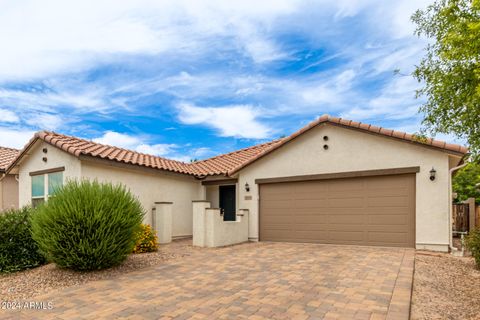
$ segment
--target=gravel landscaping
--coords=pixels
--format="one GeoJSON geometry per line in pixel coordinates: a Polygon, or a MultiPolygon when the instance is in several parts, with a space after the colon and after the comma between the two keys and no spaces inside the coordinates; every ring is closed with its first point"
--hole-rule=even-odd
{"type": "Polygon", "coordinates": [[[20,301],[55,290],[87,283],[87,282],[111,278],[116,276],[147,267],[160,264],[166,261],[190,255],[194,248],[190,245],[192,240],[179,240],[167,245],[161,245],[157,252],[137,254],[130,255],[124,263],[116,267],[108,269],[96,271],[86,272],[75,271],[59,268],[52,264],[45,265],[40,267],[10,274],[0,275],[0,295],[4,301],[20,301]]]}
{"type": "Polygon", "coordinates": [[[480,270],[475,269],[473,258],[469,257],[457,257],[447,254],[441,254],[422,252],[417,252],[415,262],[415,271],[413,287],[413,291],[411,315],[411,319],[479,319],[480,311],[480,270]]]}

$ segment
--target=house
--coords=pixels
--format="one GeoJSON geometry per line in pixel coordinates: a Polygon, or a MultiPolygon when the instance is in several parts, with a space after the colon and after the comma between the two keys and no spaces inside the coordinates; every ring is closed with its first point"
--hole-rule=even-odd
{"type": "Polygon", "coordinates": [[[9,209],[14,208],[18,208],[18,182],[14,174],[5,174],[8,165],[19,155],[19,150],[4,147],[0,147],[0,212],[9,209]]]}
{"type": "Polygon", "coordinates": [[[430,139],[421,139],[406,133],[325,115],[288,137],[189,164],[114,147],[51,132],[39,131],[7,169],[7,173],[19,175],[19,205],[34,204],[48,200],[54,187],[72,178],[84,178],[123,183],[137,196],[147,212],[145,221],[152,224],[154,203],[170,203],[173,214],[172,237],[192,236],[192,201],[199,200],[209,201],[209,206],[220,208],[225,221],[234,220],[239,209],[249,211],[248,239],[253,240],[410,247],[448,252],[451,242],[451,172],[462,163],[468,151],[465,147],[430,139]]]}

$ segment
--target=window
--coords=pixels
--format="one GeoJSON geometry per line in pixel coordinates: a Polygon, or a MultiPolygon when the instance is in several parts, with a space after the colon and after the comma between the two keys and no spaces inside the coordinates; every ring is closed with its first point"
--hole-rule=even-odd
{"type": "Polygon", "coordinates": [[[54,194],[58,188],[62,187],[63,183],[63,173],[61,172],[55,172],[57,173],[52,173],[48,174],[48,195],[50,196],[54,195],[54,194]]]}
{"type": "Polygon", "coordinates": [[[35,207],[44,202],[48,200],[48,198],[53,196],[57,189],[63,186],[63,172],[54,172],[52,173],[34,175],[31,177],[32,189],[32,206],[35,207]]]}
{"type": "Polygon", "coordinates": [[[44,175],[39,175],[35,176],[32,176],[32,206],[35,207],[44,202],[45,198],[45,188],[44,175]]]}

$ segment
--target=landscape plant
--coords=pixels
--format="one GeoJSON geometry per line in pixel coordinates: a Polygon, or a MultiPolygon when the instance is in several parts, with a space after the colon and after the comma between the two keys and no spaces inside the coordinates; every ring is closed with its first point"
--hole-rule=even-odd
{"type": "Polygon", "coordinates": [[[469,234],[466,238],[466,241],[465,241],[467,249],[470,251],[475,260],[476,265],[480,270],[480,228],[477,228],[469,234]]]}
{"type": "Polygon", "coordinates": [[[158,250],[158,238],[156,234],[156,231],[152,229],[150,225],[146,224],[142,224],[140,230],[136,234],[136,244],[133,251],[134,253],[138,253],[153,252],[158,250]]]}
{"type": "Polygon", "coordinates": [[[31,234],[30,218],[33,210],[29,207],[25,207],[20,209],[13,209],[0,213],[0,273],[5,273],[19,271],[24,269],[36,267],[45,263],[45,258],[39,253],[39,249],[31,234]]]}
{"type": "Polygon", "coordinates": [[[116,185],[94,181],[83,180],[81,181],[70,181],[61,188],[43,205],[39,207],[36,213],[32,217],[32,236],[37,242],[41,251],[49,261],[56,263],[59,267],[70,268],[76,270],[97,270],[111,267],[122,263],[133,250],[136,242],[135,234],[139,231],[144,214],[141,204],[123,185],[116,185]]]}
{"type": "Polygon", "coordinates": [[[422,84],[422,88],[417,92],[417,96],[427,98],[420,110],[424,118],[423,123],[426,130],[435,133],[453,134],[467,141],[474,156],[479,156],[480,152],[480,11],[480,0],[436,0],[424,10],[419,10],[412,16],[412,20],[416,25],[416,34],[428,38],[424,56],[416,67],[413,76],[422,84]]]}

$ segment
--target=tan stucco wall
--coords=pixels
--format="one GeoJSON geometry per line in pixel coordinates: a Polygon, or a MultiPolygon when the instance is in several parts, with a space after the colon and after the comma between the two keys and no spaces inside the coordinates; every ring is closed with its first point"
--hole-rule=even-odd
{"type": "Polygon", "coordinates": [[[238,185],[243,186],[247,181],[252,188],[248,194],[243,188],[239,188],[239,207],[250,209],[250,225],[249,238],[258,240],[258,187],[255,183],[255,179],[301,175],[355,171],[420,166],[420,171],[416,176],[416,241],[418,249],[427,244],[429,249],[447,250],[449,242],[449,222],[448,218],[450,201],[448,197],[449,187],[448,179],[449,169],[449,156],[445,153],[403,142],[330,125],[322,125],[311,130],[289,143],[240,171],[238,185]],[[429,180],[429,171],[433,167],[437,170],[436,178],[433,182],[429,180]],[[245,195],[251,195],[253,200],[244,200],[245,195]],[[323,150],[323,144],[328,144],[329,150],[323,150]],[[330,139],[326,142],[322,139],[325,134],[330,139]]]}
{"type": "Polygon", "coordinates": [[[65,152],[42,141],[38,140],[35,145],[28,152],[28,156],[24,157],[19,168],[19,202],[20,206],[31,204],[31,178],[29,174],[31,172],[61,167],[66,167],[63,176],[64,182],[69,178],[81,178],[81,165],[79,160],[65,152]],[[47,148],[47,153],[43,153],[42,148],[47,148]],[[42,157],[47,157],[47,162],[42,161],[42,157]]]}
{"type": "Polygon", "coordinates": [[[219,186],[217,185],[210,185],[212,186],[207,186],[205,187],[206,193],[206,200],[210,202],[212,208],[219,208],[219,186]]]}
{"type": "Polygon", "coordinates": [[[194,219],[193,230],[193,245],[203,247],[219,247],[231,245],[248,241],[248,231],[249,227],[248,216],[248,210],[238,210],[237,213],[236,221],[224,221],[223,217],[220,213],[220,209],[216,208],[211,208],[211,203],[207,201],[193,202],[193,215],[194,219]]]}
{"type": "Polygon", "coordinates": [[[173,202],[172,207],[173,224],[172,231],[172,237],[188,236],[192,236],[192,200],[201,199],[204,195],[200,182],[189,176],[178,175],[159,172],[157,173],[148,173],[137,170],[131,170],[103,165],[97,164],[93,162],[82,161],[82,177],[85,178],[124,184],[129,188],[132,193],[136,195],[147,213],[144,219],[145,223],[152,224],[152,210],[155,202],[173,202]]]}
{"type": "Polygon", "coordinates": [[[19,186],[18,182],[15,178],[15,175],[6,175],[0,182],[0,210],[5,210],[14,208],[18,208],[19,204],[19,186]]]}

